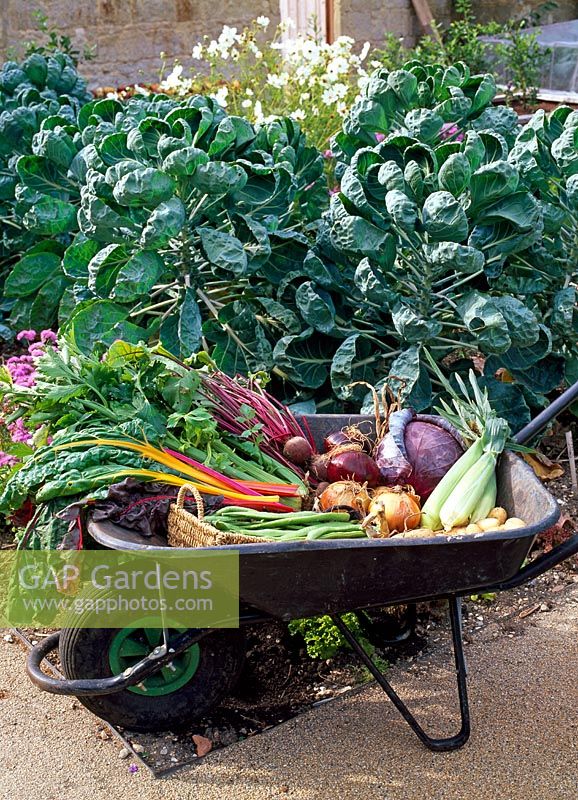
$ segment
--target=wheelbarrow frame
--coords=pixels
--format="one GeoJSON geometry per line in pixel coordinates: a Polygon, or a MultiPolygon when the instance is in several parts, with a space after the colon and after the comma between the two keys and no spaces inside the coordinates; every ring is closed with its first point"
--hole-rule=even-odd
{"type": "MultiPolygon", "coordinates": [[[[578,552],[578,534],[525,566],[521,566],[538,533],[556,523],[560,513],[557,503],[544,489],[527,466],[519,464],[526,472],[528,492],[537,491],[542,497],[542,514],[535,523],[522,529],[491,534],[418,540],[347,542],[332,541],[307,543],[252,544],[231,547],[247,555],[247,563],[259,564],[261,559],[278,558],[291,566],[291,557],[306,549],[310,558],[315,551],[338,558],[365,553],[367,567],[388,552],[395,566],[397,557],[413,553],[414,563],[420,563],[416,555],[422,552],[426,560],[445,548],[441,564],[451,565],[450,555],[461,552],[467,556],[459,560],[463,568],[476,552],[483,557],[493,554],[488,574],[484,575],[483,564],[476,574],[462,576],[462,582],[438,583],[438,589],[432,586],[400,592],[394,583],[393,594],[371,582],[346,606],[343,595],[321,604],[315,598],[308,604],[302,600],[295,606],[272,601],[270,592],[259,602],[241,587],[241,608],[239,624],[245,626],[276,619],[287,619],[328,613],[343,636],[423,744],[432,751],[449,751],[462,747],[470,736],[470,715],[467,690],[467,670],[462,637],[461,598],[467,595],[508,590],[534,579],[578,552]],[[460,728],[454,736],[438,738],[428,734],[393,688],[375,661],[365,651],[357,638],[343,622],[339,613],[378,606],[407,604],[434,599],[448,599],[459,704],[460,728]],[[471,576],[478,574],[479,584],[471,576]],[[503,553],[503,558],[496,557],[496,552],[503,553]]],[[[147,656],[121,674],[106,678],[65,680],[52,678],[41,671],[42,660],[58,647],[61,632],[54,633],[32,648],[27,661],[27,672],[33,683],[42,690],[61,695],[88,696],[112,694],[125,690],[140,683],[216,629],[190,629],[151,651],[147,656]]],[[[115,548],[114,525],[89,523],[89,531],[101,545],[115,548]]],[[[518,442],[528,441],[552,416],[543,412],[538,418],[517,435],[518,442]]],[[[578,394],[578,383],[558,399],[554,414],[572,402],[578,394]]],[[[323,436],[323,429],[334,429],[337,419],[330,414],[320,419],[317,436],[323,436]]],[[[144,546],[128,533],[128,549],[156,550],[156,544],[144,546]]],[[[512,454],[505,454],[501,469],[505,470],[514,463],[512,454]]],[[[501,496],[512,491],[501,480],[501,496]]],[[[360,417],[349,417],[353,422],[360,417]]]]}

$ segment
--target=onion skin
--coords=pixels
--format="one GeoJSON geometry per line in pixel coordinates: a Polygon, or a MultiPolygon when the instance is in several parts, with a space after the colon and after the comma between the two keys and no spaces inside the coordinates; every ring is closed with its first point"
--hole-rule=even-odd
{"type": "Polygon", "coordinates": [[[334,482],[344,480],[350,480],[365,483],[370,487],[378,485],[381,481],[380,471],[375,461],[368,455],[364,452],[359,450],[354,450],[340,453],[330,457],[327,469],[327,477],[330,482],[334,482]]]}
{"type": "Polygon", "coordinates": [[[374,491],[369,508],[369,514],[364,521],[364,525],[372,523],[377,525],[381,535],[386,536],[399,532],[419,528],[421,519],[420,506],[420,499],[410,487],[395,486],[397,487],[379,487],[374,491]]]}
{"type": "Polygon", "coordinates": [[[337,506],[350,508],[354,511],[366,514],[370,503],[370,498],[366,488],[353,481],[339,481],[328,485],[318,497],[319,508],[323,511],[327,511],[337,506]]]}
{"type": "Polygon", "coordinates": [[[325,438],[323,444],[324,452],[328,453],[337,446],[351,443],[352,441],[343,430],[338,430],[328,434],[325,438]]]}

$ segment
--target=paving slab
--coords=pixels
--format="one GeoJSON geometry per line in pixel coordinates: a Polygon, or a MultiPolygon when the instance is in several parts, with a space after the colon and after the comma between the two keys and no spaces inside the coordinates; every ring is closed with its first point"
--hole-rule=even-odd
{"type": "MultiPolygon", "coordinates": [[[[25,652],[17,645],[0,641],[0,800],[204,800],[260,800],[264,798],[291,798],[304,800],[574,800],[578,797],[578,586],[572,589],[557,610],[531,618],[520,637],[478,638],[467,649],[473,730],[470,742],[458,752],[434,755],[422,747],[382,693],[374,686],[304,714],[278,728],[210,755],[193,768],[185,768],[165,779],[156,780],[143,768],[131,775],[128,761],[119,759],[119,744],[97,738],[97,721],[73,699],[42,694],[29,683],[24,671],[25,652]]],[[[451,733],[455,702],[452,671],[440,652],[417,664],[415,672],[393,667],[390,677],[426,727],[442,735],[451,733]]]]}

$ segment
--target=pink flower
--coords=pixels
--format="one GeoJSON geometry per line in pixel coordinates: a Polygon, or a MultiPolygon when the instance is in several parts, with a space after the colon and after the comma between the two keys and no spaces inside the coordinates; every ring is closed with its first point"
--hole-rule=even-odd
{"type": "Polygon", "coordinates": [[[43,344],[49,343],[56,343],[57,339],[57,335],[50,329],[41,331],[40,335],[40,339],[43,344]]]}
{"type": "Polygon", "coordinates": [[[323,153],[324,158],[329,159],[333,158],[335,156],[334,155],[331,149],[326,149],[323,153]]]}
{"type": "Polygon", "coordinates": [[[18,443],[18,442],[29,443],[32,441],[33,436],[31,432],[25,428],[22,418],[18,418],[15,422],[7,424],[7,427],[13,442],[18,443]]]}
{"type": "Polygon", "coordinates": [[[19,461],[16,457],[7,453],[0,451],[0,467],[10,467],[15,465],[19,461]]]}
{"type": "Polygon", "coordinates": [[[376,142],[382,142],[385,138],[385,134],[380,132],[375,133],[376,142]]]}
{"type": "Polygon", "coordinates": [[[465,135],[460,130],[458,126],[452,123],[445,123],[442,127],[440,134],[440,138],[445,139],[451,138],[457,141],[463,141],[465,135]]]}
{"type": "Polygon", "coordinates": [[[21,356],[14,356],[7,359],[6,366],[15,384],[26,387],[30,387],[34,385],[36,372],[33,357],[30,355],[23,355],[21,356]]]}
{"type": "Polygon", "coordinates": [[[17,341],[26,340],[30,342],[34,341],[36,338],[36,331],[31,329],[29,330],[23,330],[18,333],[16,337],[17,341]]]}

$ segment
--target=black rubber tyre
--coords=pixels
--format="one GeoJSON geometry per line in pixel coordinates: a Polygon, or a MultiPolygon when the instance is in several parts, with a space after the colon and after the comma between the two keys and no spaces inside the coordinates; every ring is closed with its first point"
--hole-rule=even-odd
{"type": "MultiPolygon", "coordinates": [[[[89,696],[78,698],[90,711],[112,724],[143,732],[184,728],[219,702],[235,686],[246,656],[243,629],[223,629],[209,634],[199,642],[199,660],[195,673],[185,685],[168,694],[157,696],[148,696],[126,690],[109,695],[89,696]]],[[[84,679],[110,677],[112,673],[109,658],[111,646],[121,629],[69,628],[62,630],[59,649],[62,668],[67,679],[84,679]]]]}

